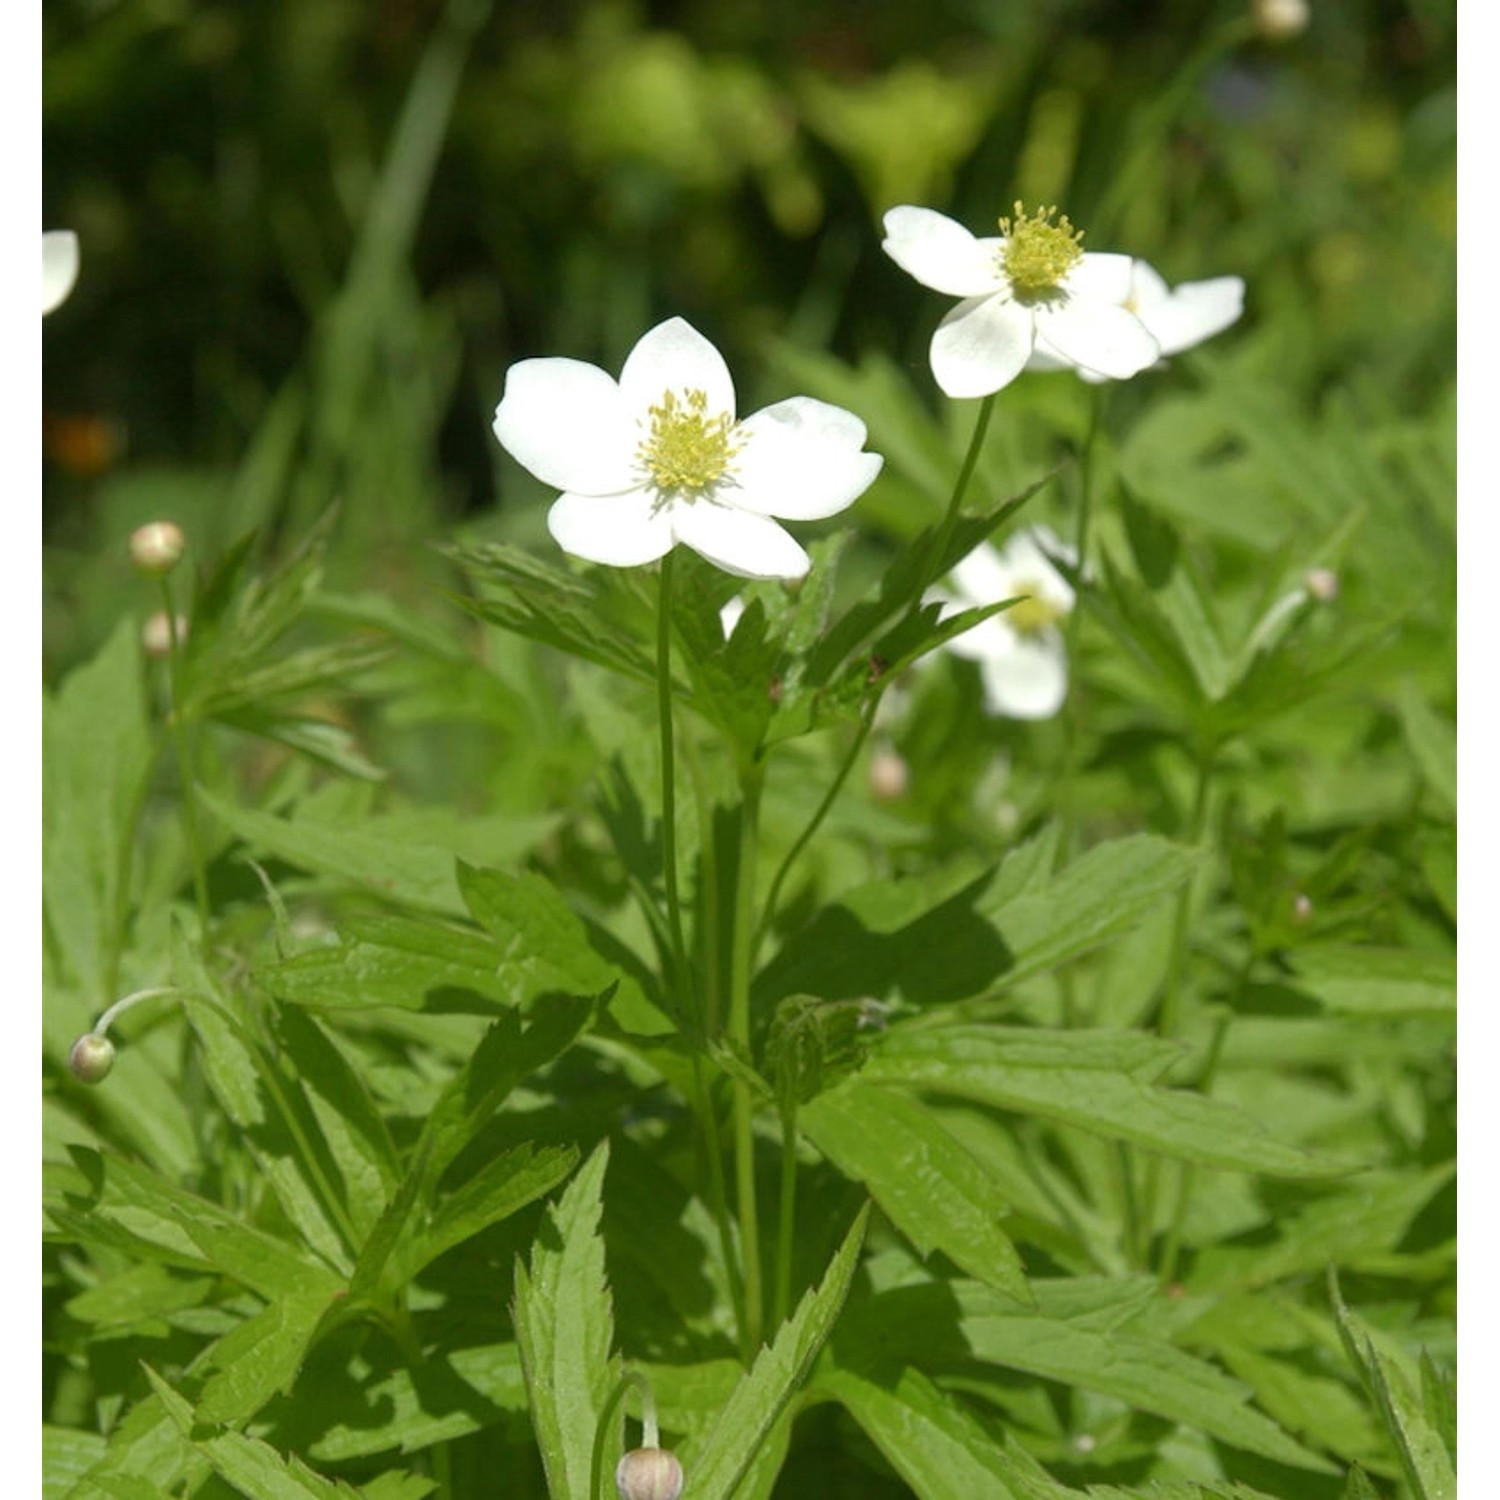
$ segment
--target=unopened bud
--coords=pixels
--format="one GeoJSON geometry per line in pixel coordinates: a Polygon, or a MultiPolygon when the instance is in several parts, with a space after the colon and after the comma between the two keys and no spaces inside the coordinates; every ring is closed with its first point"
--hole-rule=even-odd
{"type": "Polygon", "coordinates": [[[906,791],[909,780],[909,765],[897,751],[889,747],[880,747],[871,754],[868,773],[871,794],[877,801],[890,802],[899,799],[906,791]]]}
{"type": "Polygon", "coordinates": [[[684,1476],[680,1463],[671,1450],[652,1447],[644,1447],[626,1453],[620,1460],[616,1470],[615,1480],[620,1500],[676,1500],[683,1488],[684,1476]]]}
{"type": "Polygon", "coordinates": [[[68,1065],[74,1076],[84,1083],[95,1084],[102,1082],[111,1071],[115,1058],[115,1047],[107,1037],[90,1031],[79,1037],[70,1048],[68,1065]]]}
{"type": "Polygon", "coordinates": [[[1313,913],[1314,907],[1312,900],[1306,893],[1300,892],[1295,895],[1292,905],[1292,920],[1299,925],[1305,924],[1313,913]]]}
{"type": "Polygon", "coordinates": [[[1311,597],[1321,603],[1328,603],[1337,598],[1339,591],[1339,577],[1333,570],[1325,568],[1315,568],[1308,571],[1304,578],[1304,586],[1311,597]]]}
{"type": "Polygon", "coordinates": [[[1262,37],[1271,41],[1286,41],[1295,38],[1307,29],[1310,21],[1310,8],[1306,0],[1253,0],[1252,9],[1254,24],[1262,37]]]}
{"type": "MultiPolygon", "coordinates": [[[[141,634],[142,646],[149,657],[162,658],[170,654],[173,644],[173,624],[166,611],[158,610],[144,621],[141,634]]],[[[188,619],[180,614],[175,616],[175,628],[176,640],[179,646],[186,640],[188,629],[188,619]]]]}
{"type": "Polygon", "coordinates": [[[138,528],[129,539],[130,557],[136,569],[147,576],[162,576],[170,572],[182,556],[186,545],[184,534],[176,524],[169,521],[157,521],[138,528]]]}

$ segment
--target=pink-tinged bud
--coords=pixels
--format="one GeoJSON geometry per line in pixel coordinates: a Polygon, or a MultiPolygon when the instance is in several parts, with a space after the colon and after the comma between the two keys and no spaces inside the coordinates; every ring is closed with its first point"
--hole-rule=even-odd
{"type": "Polygon", "coordinates": [[[1254,23],[1261,36],[1270,41],[1288,41],[1298,36],[1307,29],[1310,22],[1310,8],[1306,0],[1254,0],[1252,11],[1254,23]]]}
{"type": "Polygon", "coordinates": [[[78,1037],[70,1050],[68,1064],[74,1076],[84,1083],[95,1084],[102,1082],[112,1069],[115,1057],[115,1047],[107,1037],[90,1032],[78,1037]]]}
{"type": "Polygon", "coordinates": [[[129,551],[132,562],[138,571],[148,576],[164,576],[173,569],[184,553],[186,544],[183,532],[176,524],[169,521],[157,521],[138,528],[129,538],[129,551]]]}
{"type": "MultiPolygon", "coordinates": [[[[171,652],[173,643],[172,624],[166,611],[156,611],[144,621],[141,634],[142,645],[147,655],[153,658],[164,658],[171,652]]],[[[186,641],[188,630],[188,619],[180,614],[175,617],[176,639],[179,645],[186,641]]]]}
{"type": "Polygon", "coordinates": [[[617,1467],[615,1478],[619,1500],[677,1500],[683,1488],[684,1476],[680,1463],[671,1450],[648,1447],[627,1452],[621,1459],[617,1467]]]}
{"type": "Polygon", "coordinates": [[[909,767],[903,757],[892,748],[884,747],[875,750],[871,755],[868,772],[871,795],[878,801],[889,802],[897,800],[906,792],[909,781],[909,767]]]}
{"type": "Polygon", "coordinates": [[[1304,586],[1311,597],[1321,603],[1329,603],[1337,598],[1340,588],[1338,575],[1332,570],[1325,568],[1315,568],[1308,571],[1304,578],[1304,586]]]}

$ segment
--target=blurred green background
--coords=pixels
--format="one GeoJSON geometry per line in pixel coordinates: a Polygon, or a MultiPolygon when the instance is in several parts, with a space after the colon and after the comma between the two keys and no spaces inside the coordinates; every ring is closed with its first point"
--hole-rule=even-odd
{"type": "MultiPolygon", "coordinates": [[[[1058,203],[1100,248],[1141,254],[1175,281],[1233,272],[1248,280],[1247,317],[1232,338],[1300,409],[1313,413],[1331,392],[1384,424],[1451,404],[1455,311],[1455,18],[1441,0],[1314,0],[1305,33],[1272,41],[1241,3],[947,0],[879,5],[772,0],[498,2],[483,0],[49,0],[44,11],[44,224],[78,231],[84,264],[73,298],[44,327],[46,670],[53,679],[96,645],[138,592],[122,556],[129,529],[157,515],[181,520],[204,559],[252,527],[274,549],[340,502],[336,564],[346,580],[418,597],[446,572],[426,544],[461,526],[540,538],[544,493],[501,455],[488,426],[511,360],[564,353],[616,368],[641,332],[681,313],[720,345],[741,383],[741,410],[808,388],[778,355],[823,350],[855,365],[882,350],[935,410],[925,344],[946,302],[918,287],[880,253],[880,214],[900,201],[939,207],[985,234],[1015,198],[1058,203]]],[[[1079,383],[1029,376],[1006,393],[1000,421],[1039,463],[1077,422],[1079,383]]],[[[901,529],[890,500],[870,514],[901,529]]]]}

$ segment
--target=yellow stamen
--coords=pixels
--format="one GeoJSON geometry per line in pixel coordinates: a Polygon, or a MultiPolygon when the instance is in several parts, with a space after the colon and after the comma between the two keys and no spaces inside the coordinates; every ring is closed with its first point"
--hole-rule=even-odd
{"type": "Polygon", "coordinates": [[[1022,580],[1012,586],[1015,594],[1027,596],[1004,612],[1002,618],[1020,634],[1028,636],[1038,635],[1065,617],[1069,611],[1068,606],[1043,597],[1037,583],[1022,580]]]}
{"type": "Polygon", "coordinates": [[[1014,204],[1014,217],[1002,217],[998,223],[1005,242],[1000,252],[1001,267],[1020,301],[1044,300],[1058,291],[1062,280],[1083,258],[1083,232],[1074,229],[1066,215],[1059,216],[1055,206],[1044,207],[1028,215],[1020,201],[1014,204]]]}
{"type": "Polygon", "coordinates": [[[732,417],[728,413],[708,414],[706,392],[696,390],[664,391],[660,401],[649,408],[650,429],[637,450],[637,462],[660,491],[696,496],[713,487],[732,471],[732,461],[743,445],[732,417]]]}

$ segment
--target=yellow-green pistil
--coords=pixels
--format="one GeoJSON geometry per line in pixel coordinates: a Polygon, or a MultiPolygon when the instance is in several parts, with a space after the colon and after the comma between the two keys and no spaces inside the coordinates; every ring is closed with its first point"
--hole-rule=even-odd
{"type": "Polygon", "coordinates": [[[1004,242],[1000,255],[1001,268],[1020,301],[1044,300],[1058,291],[1061,281],[1083,258],[1083,232],[1074,229],[1066,215],[1059,216],[1055,206],[1042,208],[1029,215],[1020,201],[1014,204],[1014,217],[1000,217],[999,226],[1004,242]]]}
{"type": "Polygon", "coordinates": [[[1037,635],[1066,616],[1069,611],[1066,605],[1044,598],[1037,584],[1021,581],[1013,586],[1015,593],[1030,595],[1004,612],[1003,618],[1020,634],[1026,636],[1037,635]]]}
{"type": "Polygon", "coordinates": [[[732,417],[726,413],[708,414],[706,392],[696,390],[665,391],[659,402],[649,407],[650,429],[638,448],[637,461],[659,491],[695,496],[709,490],[732,471],[732,461],[743,445],[732,417]]]}

